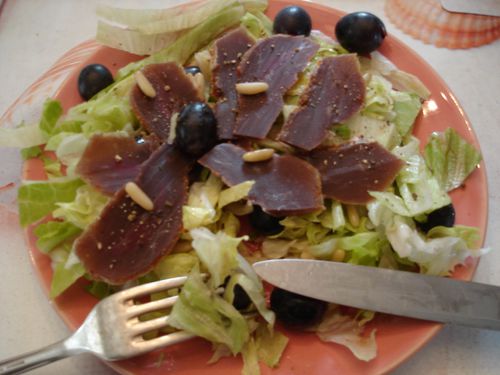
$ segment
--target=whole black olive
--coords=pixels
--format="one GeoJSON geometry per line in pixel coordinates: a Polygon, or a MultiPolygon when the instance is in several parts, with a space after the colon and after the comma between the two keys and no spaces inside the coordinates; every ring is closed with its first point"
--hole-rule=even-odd
{"type": "Polygon", "coordinates": [[[78,80],[78,88],[80,96],[85,100],[89,100],[91,98],[103,89],[111,85],[114,81],[111,73],[104,65],[98,64],[90,64],[83,68],[79,75],[78,80]]]}
{"type": "Polygon", "coordinates": [[[287,326],[302,328],[306,328],[314,325],[320,322],[328,306],[327,302],[321,301],[294,293],[278,288],[274,288],[271,294],[271,309],[275,312],[277,319],[287,326]]]}
{"type": "Polygon", "coordinates": [[[351,52],[355,52],[361,54],[367,54],[377,49],[382,43],[387,34],[384,23],[376,16],[367,12],[354,12],[346,15],[339,20],[335,28],[335,34],[338,41],[344,48],[351,52]]]}
{"type": "Polygon", "coordinates": [[[199,67],[197,66],[188,66],[184,68],[185,73],[187,74],[196,75],[197,73],[201,73],[201,71],[199,67]]]}
{"type": "Polygon", "coordinates": [[[183,107],[179,115],[177,120],[175,144],[181,151],[190,156],[199,157],[211,149],[217,142],[217,124],[215,116],[212,110],[207,104],[200,102],[194,102],[183,107]]]}
{"type": "Polygon", "coordinates": [[[455,220],[455,211],[452,203],[448,205],[440,208],[431,212],[427,217],[427,221],[422,223],[416,222],[417,226],[424,232],[426,233],[433,228],[437,226],[453,227],[455,220]]]}
{"type": "Polygon", "coordinates": [[[273,32],[277,34],[302,35],[307,36],[310,34],[312,27],[312,23],[311,18],[307,11],[302,8],[298,6],[290,6],[282,9],[275,17],[273,25],[273,32]]]}
{"type": "Polygon", "coordinates": [[[285,228],[279,223],[283,218],[270,215],[262,210],[261,206],[254,205],[252,213],[250,215],[249,220],[252,227],[261,233],[267,235],[272,235],[280,232],[285,228]]]}
{"type": "Polygon", "coordinates": [[[233,289],[234,293],[233,306],[238,310],[245,310],[250,306],[252,302],[248,295],[242,287],[238,284],[236,284],[233,289]]]}

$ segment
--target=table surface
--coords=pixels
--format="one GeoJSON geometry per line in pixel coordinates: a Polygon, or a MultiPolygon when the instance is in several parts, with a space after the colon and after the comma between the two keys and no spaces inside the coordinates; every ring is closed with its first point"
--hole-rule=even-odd
{"type": "MultiPolygon", "coordinates": [[[[449,50],[427,45],[404,34],[388,20],[383,10],[384,0],[339,1],[315,0],[347,12],[365,10],[377,14],[385,22],[388,32],[398,37],[432,65],[458,99],[478,136],[487,170],[490,191],[488,229],[486,245],[492,247],[500,240],[500,233],[493,229],[498,227],[500,207],[500,196],[495,187],[500,185],[500,167],[497,142],[500,114],[500,40],[486,46],[465,50],[449,50]]],[[[95,6],[98,0],[7,0],[0,9],[0,75],[2,82],[0,93],[0,113],[4,112],[15,99],[65,52],[78,43],[93,37],[96,27],[95,6]]],[[[27,252],[22,251],[24,240],[19,232],[7,231],[8,227],[1,223],[0,230],[2,261],[0,265],[1,284],[0,289],[0,359],[31,350],[65,338],[69,332],[50,305],[39,284],[27,252]]],[[[500,332],[446,326],[433,340],[392,373],[409,375],[424,374],[497,374],[500,366],[500,332]]],[[[80,374],[109,375],[114,373],[94,357],[85,355],[56,363],[48,367],[35,370],[33,374],[80,374]]],[[[481,260],[474,280],[500,286],[500,253],[494,249],[481,260]]],[[[0,168],[0,185],[8,183],[0,168]]],[[[0,218],[3,224],[6,218],[0,218]]]]}

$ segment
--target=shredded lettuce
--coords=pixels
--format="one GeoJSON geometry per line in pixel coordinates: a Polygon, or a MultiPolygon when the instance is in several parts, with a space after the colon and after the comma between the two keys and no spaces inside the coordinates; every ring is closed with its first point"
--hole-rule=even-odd
{"type": "Polygon", "coordinates": [[[186,253],[178,253],[170,254],[162,258],[159,263],[155,266],[154,271],[157,276],[162,279],[188,275],[192,270],[199,266],[199,260],[194,252],[190,252],[186,253]]]}
{"type": "Polygon", "coordinates": [[[413,221],[406,217],[396,214],[379,202],[373,202],[368,205],[368,213],[371,221],[385,234],[393,249],[399,256],[419,265],[422,273],[434,275],[449,275],[456,265],[463,263],[467,257],[478,257],[488,252],[488,248],[478,249],[470,248],[470,245],[477,245],[472,243],[477,237],[468,229],[463,228],[446,230],[438,227],[426,238],[416,230],[413,221]]]}
{"type": "Polygon", "coordinates": [[[397,91],[390,92],[393,99],[393,109],[395,116],[392,121],[396,126],[401,137],[407,136],[411,131],[416,118],[420,112],[422,106],[419,97],[415,94],[397,91]]]}
{"type": "Polygon", "coordinates": [[[60,221],[49,221],[49,222],[40,224],[34,229],[34,233],[37,237],[36,245],[39,250],[45,253],[49,252],[64,242],[76,238],[83,230],[68,222],[60,221]]]}
{"type": "Polygon", "coordinates": [[[136,71],[149,64],[169,61],[173,61],[182,64],[192,55],[215,38],[218,35],[225,30],[237,25],[244,14],[244,8],[237,3],[225,8],[221,11],[211,16],[180,37],[173,43],[154,54],[137,62],[132,63],[121,69],[118,74],[117,79],[121,80],[131,75],[136,71]]]}
{"type": "Polygon", "coordinates": [[[443,133],[433,133],[430,138],[428,143],[425,147],[425,159],[429,168],[433,171],[434,176],[438,179],[440,186],[447,191],[452,190],[462,185],[465,180],[475,169],[481,160],[481,155],[473,146],[463,139],[460,136],[454,129],[449,128],[443,133]]]}
{"type": "Polygon", "coordinates": [[[54,299],[58,296],[69,287],[76,281],[85,274],[85,270],[83,266],[78,259],[72,250],[68,252],[67,257],[62,261],[56,263],[51,284],[50,294],[50,298],[54,299]]]}
{"type": "Polygon", "coordinates": [[[276,367],[279,363],[281,357],[288,343],[289,339],[279,331],[271,331],[266,327],[260,324],[255,333],[257,349],[259,360],[263,361],[266,365],[272,368],[276,367]]]}
{"type": "Polygon", "coordinates": [[[211,276],[211,283],[215,288],[223,284],[227,276],[230,276],[232,272],[238,268],[239,264],[237,258],[237,247],[244,237],[237,238],[228,236],[223,232],[212,233],[209,229],[203,227],[194,229],[189,232],[193,240],[192,245],[201,262],[208,270],[211,276]]]}
{"type": "Polygon", "coordinates": [[[77,188],[75,197],[73,200],[64,202],[62,201],[56,203],[57,208],[53,211],[53,217],[63,219],[81,229],[85,229],[98,218],[99,214],[109,201],[109,198],[101,194],[89,185],[84,185],[77,188]]]}
{"type": "Polygon", "coordinates": [[[259,12],[254,14],[248,12],[242,17],[241,22],[242,26],[246,29],[248,33],[257,39],[268,37],[272,34],[272,23],[263,13],[259,12]]]}
{"type": "Polygon", "coordinates": [[[23,148],[21,151],[21,156],[23,160],[28,160],[32,158],[35,158],[41,155],[43,151],[41,147],[39,146],[30,146],[32,147],[23,148]]]}
{"type": "Polygon", "coordinates": [[[77,194],[77,189],[84,184],[82,180],[78,179],[64,179],[47,182],[26,183],[19,188],[18,193],[18,198],[20,225],[25,226],[43,218],[57,208],[57,204],[63,202],[70,202],[74,200],[77,194]]]}
{"type": "Polygon", "coordinates": [[[405,166],[401,169],[396,179],[396,184],[399,191],[399,195],[392,192],[369,192],[375,199],[388,207],[397,214],[404,216],[412,217],[429,212],[449,204],[451,201],[447,193],[440,185],[436,177],[431,173],[419,151],[418,146],[419,142],[416,138],[412,137],[410,142],[402,147],[396,147],[393,152],[399,157],[406,162],[405,166]]]}
{"type": "Polygon", "coordinates": [[[35,125],[24,125],[24,124],[16,128],[10,129],[0,128],[0,147],[27,148],[40,145],[46,143],[46,138],[45,134],[41,131],[39,127],[35,125]]]}
{"type": "Polygon", "coordinates": [[[241,352],[245,344],[249,339],[249,328],[245,319],[232,305],[212,291],[203,282],[200,275],[193,271],[184,285],[177,301],[174,305],[171,313],[168,319],[169,324],[174,327],[194,334],[203,337],[212,342],[226,345],[234,355],[241,352]]]}
{"type": "Polygon", "coordinates": [[[328,311],[325,317],[316,330],[318,337],[323,341],[336,343],[346,347],[359,359],[363,361],[370,361],[376,357],[377,353],[377,345],[375,339],[376,330],[372,330],[368,336],[363,335],[364,329],[364,324],[367,320],[358,321],[357,319],[347,315],[342,315],[337,309],[333,308],[328,311]]]}

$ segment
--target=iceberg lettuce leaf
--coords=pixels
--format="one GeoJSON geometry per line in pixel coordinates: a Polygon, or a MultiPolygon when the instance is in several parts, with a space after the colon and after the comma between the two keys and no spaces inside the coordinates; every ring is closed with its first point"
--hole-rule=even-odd
{"type": "Polygon", "coordinates": [[[18,199],[20,223],[23,227],[44,217],[57,208],[57,204],[63,202],[70,202],[74,200],[77,194],[77,189],[84,184],[82,180],[78,179],[65,179],[54,181],[46,182],[26,183],[21,186],[18,191],[18,199]]]}
{"type": "Polygon", "coordinates": [[[199,273],[192,272],[185,283],[177,301],[174,305],[168,319],[170,325],[202,337],[212,342],[226,345],[234,355],[242,351],[245,344],[249,338],[249,327],[244,317],[229,303],[220,297],[205,284],[203,282],[199,273]]]}
{"type": "Polygon", "coordinates": [[[45,253],[49,252],[66,241],[72,239],[81,234],[82,230],[69,222],[59,221],[49,221],[49,222],[40,224],[34,229],[34,233],[37,237],[36,245],[39,250],[45,253]]]}
{"type": "Polygon", "coordinates": [[[481,154],[470,144],[466,141],[452,128],[448,128],[444,133],[433,133],[430,138],[428,143],[425,147],[425,159],[429,168],[430,168],[442,187],[448,192],[462,185],[466,178],[474,171],[481,160],[481,154]]]}

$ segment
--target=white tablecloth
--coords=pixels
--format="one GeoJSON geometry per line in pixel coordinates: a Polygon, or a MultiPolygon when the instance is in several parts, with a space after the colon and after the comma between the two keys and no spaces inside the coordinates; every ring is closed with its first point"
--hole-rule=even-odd
{"type": "MultiPolygon", "coordinates": [[[[431,64],[449,86],[463,107],[479,139],[487,168],[490,190],[488,230],[486,244],[494,249],[481,260],[475,280],[500,286],[500,252],[496,248],[500,240],[500,234],[497,230],[500,216],[500,195],[495,190],[500,184],[500,165],[498,158],[500,115],[500,41],[483,47],[466,50],[440,49],[415,40],[396,29],[384,15],[382,0],[347,1],[317,1],[347,11],[367,10],[379,15],[384,21],[389,32],[402,40],[431,64]]],[[[54,63],[59,56],[78,43],[93,37],[96,27],[94,11],[97,0],[7,0],[4,5],[0,17],[0,113],[4,112],[13,100],[54,63]]],[[[18,235],[12,235],[4,228],[0,232],[0,359],[42,346],[64,338],[69,332],[52,308],[41,290],[27,253],[18,249],[23,247],[23,239],[18,235]]],[[[459,327],[445,327],[431,342],[394,372],[401,375],[440,374],[469,374],[494,375],[500,372],[500,333],[459,327]]],[[[58,374],[70,375],[83,374],[104,375],[113,372],[91,356],[81,356],[36,370],[34,374],[58,374]]]]}

